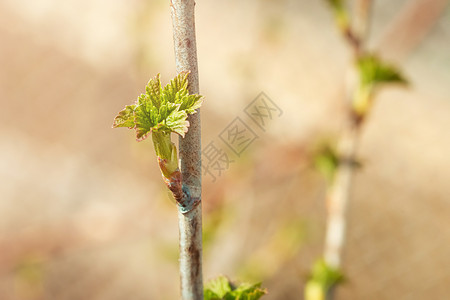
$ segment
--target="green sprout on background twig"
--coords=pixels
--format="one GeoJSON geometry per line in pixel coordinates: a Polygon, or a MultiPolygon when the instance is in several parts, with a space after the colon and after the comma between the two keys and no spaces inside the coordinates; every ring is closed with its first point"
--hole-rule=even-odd
{"type": "Polygon", "coordinates": [[[348,29],[349,25],[349,19],[345,4],[343,0],[328,0],[328,1],[332,8],[335,15],[335,19],[339,29],[344,32],[348,29]]]}
{"type": "Polygon", "coordinates": [[[360,48],[361,40],[354,31],[351,26],[349,14],[347,8],[347,4],[345,0],[327,0],[333,11],[335,19],[336,24],[338,28],[341,33],[354,49],[356,53],[359,52],[360,48]]]}
{"type": "Polygon", "coordinates": [[[329,185],[334,183],[336,173],[340,165],[346,163],[351,165],[352,167],[357,168],[362,167],[362,162],[352,157],[344,157],[340,156],[338,151],[334,142],[330,141],[327,141],[323,144],[318,146],[316,150],[313,155],[313,159],[314,167],[323,175],[329,185]]]}
{"type": "Polygon", "coordinates": [[[203,96],[195,94],[190,95],[187,88],[188,84],[187,76],[190,72],[181,72],[162,89],[159,74],[150,80],[145,88],[146,92],[140,95],[134,104],[126,106],[114,119],[113,128],[120,127],[125,127],[135,130],[137,141],[141,141],[147,138],[151,134],[158,161],[165,183],[172,192],[176,201],[184,211],[189,211],[193,204],[188,192],[182,185],[182,177],[179,167],[177,151],[175,145],[171,140],[171,133],[175,133],[183,137],[188,130],[189,124],[187,120],[188,115],[196,113],[196,109],[201,106],[203,96]]]}
{"type": "Polygon", "coordinates": [[[260,283],[253,285],[243,283],[238,286],[236,286],[230,282],[227,278],[223,276],[219,276],[219,277],[208,282],[205,287],[204,292],[204,300],[258,300],[267,293],[266,289],[261,288],[261,284],[260,283]]]}
{"type": "Polygon", "coordinates": [[[397,68],[381,59],[367,48],[366,43],[370,12],[372,1],[358,1],[354,3],[354,11],[350,13],[348,0],[326,0],[332,9],[337,27],[345,41],[352,51],[357,82],[348,82],[352,94],[347,96],[349,118],[346,123],[336,146],[326,145],[319,150],[314,157],[314,163],[317,169],[324,175],[328,182],[327,193],[327,223],[324,250],[324,259],[319,260],[314,266],[305,288],[305,299],[312,300],[331,300],[335,298],[334,293],[337,285],[342,282],[341,260],[346,234],[347,220],[346,216],[351,193],[352,179],[355,169],[361,166],[357,158],[357,151],[361,132],[364,124],[371,112],[377,91],[387,84],[406,84],[407,82],[401,73],[397,68]]]}
{"type": "Polygon", "coordinates": [[[380,85],[387,84],[407,84],[406,80],[399,71],[393,66],[384,62],[377,57],[371,54],[367,54],[358,58],[357,63],[357,68],[360,80],[358,87],[353,98],[352,108],[357,116],[364,117],[370,108],[372,103],[373,94],[380,85]]]}
{"type": "Polygon", "coordinates": [[[339,283],[343,281],[344,277],[342,273],[336,268],[329,266],[323,259],[319,259],[314,265],[307,284],[305,288],[305,299],[312,300],[325,300],[328,292],[339,283]]]}
{"type": "Polygon", "coordinates": [[[337,152],[329,142],[325,144],[320,146],[320,148],[315,152],[313,157],[314,163],[315,168],[321,173],[322,173],[325,178],[328,182],[328,183],[332,183],[335,176],[336,171],[339,165],[339,157],[337,152]]]}

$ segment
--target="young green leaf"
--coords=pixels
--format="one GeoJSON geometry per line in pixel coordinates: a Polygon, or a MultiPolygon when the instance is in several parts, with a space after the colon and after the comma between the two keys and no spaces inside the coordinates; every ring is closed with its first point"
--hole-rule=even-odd
{"type": "Polygon", "coordinates": [[[152,129],[156,129],[159,122],[159,116],[157,108],[153,105],[149,98],[148,94],[142,94],[138,99],[138,103],[136,106],[134,114],[135,116],[135,124],[136,136],[138,141],[144,140],[148,135],[152,129]]]}
{"type": "Polygon", "coordinates": [[[210,290],[204,290],[204,300],[221,300],[224,299],[220,297],[212,291],[210,290]]]}
{"type": "Polygon", "coordinates": [[[337,153],[335,149],[330,145],[328,144],[321,147],[314,157],[314,164],[318,171],[321,172],[330,183],[332,182],[337,169],[339,165],[339,158],[337,153]]]}
{"type": "Polygon", "coordinates": [[[161,93],[161,97],[165,103],[169,102],[174,103],[181,104],[184,98],[188,96],[187,86],[188,82],[187,81],[187,77],[189,73],[185,72],[181,72],[178,76],[171,80],[170,83],[165,86],[161,93]]]}
{"type": "Polygon", "coordinates": [[[380,85],[390,83],[397,83],[406,84],[407,82],[400,72],[394,67],[382,61],[372,54],[368,54],[359,58],[357,62],[357,67],[359,74],[360,81],[359,84],[355,90],[352,103],[352,108],[356,115],[363,118],[369,110],[372,104],[373,94],[380,85]]]}
{"type": "Polygon", "coordinates": [[[232,288],[229,281],[226,277],[222,276],[219,276],[218,278],[210,280],[205,286],[205,292],[209,290],[209,293],[213,294],[220,299],[222,299],[228,293],[232,291],[232,288]]]}
{"type": "Polygon", "coordinates": [[[349,20],[347,10],[345,4],[345,0],[327,0],[327,1],[331,6],[333,10],[337,24],[340,30],[344,32],[348,30],[349,30],[349,20]]]}
{"type": "Polygon", "coordinates": [[[184,111],[175,111],[168,116],[165,123],[166,127],[171,131],[178,134],[183,137],[184,137],[185,133],[188,131],[189,123],[186,119],[188,114],[184,111]]]}
{"type": "Polygon", "coordinates": [[[171,142],[170,133],[176,133],[183,137],[188,130],[189,124],[187,120],[188,115],[195,113],[202,103],[202,96],[194,94],[189,96],[188,88],[188,72],[181,72],[163,88],[161,87],[160,76],[159,74],[150,79],[145,89],[145,94],[141,94],[133,105],[126,106],[114,119],[113,128],[120,127],[127,127],[131,129],[135,129],[137,141],[141,141],[147,138],[150,133],[152,133],[152,139],[157,156],[161,171],[164,177],[170,181],[170,188],[179,183],[178,176],[179,171],[176,146],[171,142]]]}
{"type": "Polygon", "coordinates": [[[150,79],[146,87],[146,93],[149,97],[150,101],[152,102],[153,106],[159,109],[161,101],[161,89],[160,74],[157,74],[154,78],[150,79]]]}
{"type": "Polygon", "coordinates": [[[305,300],[324,300],[325,296],[332,287],[340,283],[344,280],[343,274],[337,269],[330,266],[322,259],[319,259],[314,265],[311,273],[310,278],[307,283],[305,289],[305,300]]]}
{"type": "Polygon", "coordinates": [[[202,102],[202,96],[194,94],[193,95],[189,95],[181,101],[180,102],[180,110],[184,110],[185,111],[189,114],[194,114],[199,107],[201,106],[202,102]]]}
{"type": "Polygon", "coordinates": [[[145,88],[146,93],[139,96],[135,104],[128,106],[117,115],[113,123],[113,127],[123,127],[134,128],[136,132],[136,137],[138,141],[145,140],[150,132],[164,130],[162,131],[176,133],[184,137],[185,133],[188,131],[189,123],[187,120],[187,116],[196,112],[196,109],[200,107],[202,102],[202,96],[196,94],[190,95],[187,89],[188,83],[187,77],[189,72],[181,72],[168,84],[163,88],[161,87],[160,76],[159,74],[150,80],[145,88]]]}
{"type": "Polygon", "coordinates": [[[395,67],[382,61],[374,55],[369,54],[361,57],[357,60],[357,65],[361,80],[361,86],[374,86],[378,84],[385,83],[407,83],[406,79],[402,75],[395,67]]]}
{"type": "Polygon", "coordinates": [[[232,285],[226,277],[222,276],[212,280],[205,285],[204,296],[204,300],[256,300],[260,299],[263,295],[268,294],[266,290],[261,288],[261,284],[249,285],[251,284],[240,284],[237,288],[232,285]]]}
{"type": "Polygon", "coordinates": [[[229,300],[239,299],[240,300],[257,300],[259,299],[266,294],[268,294],[266,290],[261,288],[261,283],[257,283],[259,284],[252,285],[246,284],[242,284],[235,290],[230,293],[233,298],[229,298],[229,300]]]}
{"type": "Polygon", "coordinates": [[[120,111],[118,115],[114,118],[113,128],[122,127],[127,127],[131,129],[135,126],[134,118],[134,114],[135,106],[137,105],[127,105],[124,110],[120,111]]]}
{"type": "Polygon", "coordinates": [[[334,9],[341,10],[344,8],[344,0],[327,0],[329,3],[334,9]]]}

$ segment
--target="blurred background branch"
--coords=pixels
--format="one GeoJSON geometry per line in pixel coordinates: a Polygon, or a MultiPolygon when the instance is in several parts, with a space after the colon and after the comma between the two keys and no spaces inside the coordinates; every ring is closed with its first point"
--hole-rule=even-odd
{"type": "Polygon", "coordinates": [[[400,61],[410,54],[428,35],[444,12],[449,6],[449,0],[416,0],[412,1],[407,1],[396,17],[387,25],[383,33],[376,43],[376,48],[382,49],[383,57],[392,61],[400,61]]]}

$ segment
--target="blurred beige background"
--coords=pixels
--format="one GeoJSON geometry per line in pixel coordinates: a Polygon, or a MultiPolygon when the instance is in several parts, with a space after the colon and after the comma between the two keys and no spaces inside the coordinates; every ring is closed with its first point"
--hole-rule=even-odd
{"type": "MultiPolygon", "coordinates": [[[[139,96],[149,78],[161,72],[164,83],[175,75],[169,1],[81,0],[4,0],[0,2],[0,196],[0,300],[51,299],[64,300],[179,299],[177,252],[178,235],[176,209],[164,188],[150,141],[136,143],[130,130],[110,128],[116,113],[139,96]]],[[[204,177],[204,275],[206,280],[221,274],[245,281],[260,281],[270,290],[265,299],[301,299],[304,282],[312,262],[321,255],[325,225],[324,180],[311,164],[311,152],[320,140],[336,137],[345,118],[342,100],[345,93],[345,79],[350,61],[350,52],[336,30],[330,9],[324,1],[291,0],[199,1],[195,5],[201,94],[206,96],[202,111],[203,145],[220,141],[219,134],[237,117],[244,119],[259,138],[216,179],[204,177]],[[270,122],[265,132],[253,124],[243,111],[262,90],[284,113],[270,122]]],[[[447,299],[450,292],[450,10],[446,1],[399,1],[376,0],[368,45],[400,66],[411,84],[409,88],[389,87],[380,93],[362,138],[359,156],[365,166],[356,175],[349,212],[349,230],[343,264],[348,280],[338,291],[336,299],[447,299]],[[399,20],[421,2],[423,7],[406,27],[399,20]]]]}

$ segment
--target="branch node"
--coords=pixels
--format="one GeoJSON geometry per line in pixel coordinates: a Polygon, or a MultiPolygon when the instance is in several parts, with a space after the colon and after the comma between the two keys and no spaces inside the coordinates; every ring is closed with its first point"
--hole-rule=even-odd
{"type": "Polygon", "coordinates": [[[188,186],[183,184],[182,187],[183,198],[181,201],[177,202],[179,211],[184,214],[188,213],[192,210],[201,202],[201,198],[192,197],[190,190],[188,186]]]}

